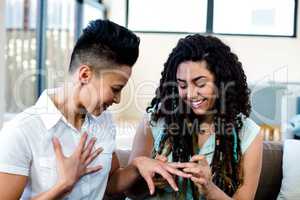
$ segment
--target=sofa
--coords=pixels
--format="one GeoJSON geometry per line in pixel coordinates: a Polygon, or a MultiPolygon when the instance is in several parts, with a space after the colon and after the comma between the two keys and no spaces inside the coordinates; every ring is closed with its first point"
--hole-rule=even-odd
{"type": "MultiPolygon", "coordinates": [[[[255,200],[275,200],[280,191],[282,178],[282,166],[283,146],[281,142],[275,142],[265,141],[263,145],[263,158],[262,169],[258,187],[256,195],[255,200]]],[[[119,150],[116,152],[120,162],[121,166],[126,166],[129,157],[130,151],[119,150]]],[[[119,196],[110,197],[106,196],[106,200],[110,199],[119,200],[124,199],[124,195],[117,195],[119,196]]],[[[140,198],[132,198],[135,199],[142,199],[140,198]]]]}

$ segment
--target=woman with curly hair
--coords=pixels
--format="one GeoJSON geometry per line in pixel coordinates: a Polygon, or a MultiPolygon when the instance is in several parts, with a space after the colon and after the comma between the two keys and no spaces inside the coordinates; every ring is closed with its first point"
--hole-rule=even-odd
{"type": "Polygon", "coordinates": [[[153,196],[148,199],[250,199],[254,199],[260,175],[262,158],[262,138],[259,128],[249,117],[251,107],[249,99],[250,91],[247,85],[246,77],[241,63],[231,49],[216,37],[196,34],[180,39],[176,47],[172,50],[161,74],[161,80],[151,104],[147,109],[148,117],[139,127],[134,142],[130,162],[142,164],[147,168],[150,157],[157,161],[153,167],[161,167],[167,173],[171,174],[172,170],[166,169],[165,164],[172,168],[181,168],[183,172],[189,175],[184,177],[173,176],[176,184],[175,190],[170,188],[164,178],[150,173],[146,170],[140,171],[141,176],[145,179],[153,196]]]}

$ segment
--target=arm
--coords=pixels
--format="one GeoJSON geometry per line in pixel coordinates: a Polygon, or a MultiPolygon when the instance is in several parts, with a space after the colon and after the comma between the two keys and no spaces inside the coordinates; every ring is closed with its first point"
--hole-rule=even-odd
{"type": "Polygon", "coordinates": [[[119,168],[119,163],[115,155],[112,162],[112,172],[108,183],[107,192],[110,194],[123,192],[127,190],[141,177],[145,179],[149,188],[151,194],[154,194],[155,187],[152,179],[155,174],[159,174],[166,179],[171,186],[174,190],[178,190],[175,182],[171,174],[184,177],[190,177],[190,176],[178,170],[174,167],[170,167],[167,163],[157,160],[150,158],[151,156],[153,146],[153,142],[152,132],[145,117],[140,124],[137,130],[134,140],[133,144],[133,148],[130,156],[128,166],[124,168],[119,168]]]}
{"type": "Polygon", "coordinates": [[[210,200],[224,199],[247,200],[253,200],[255,197],[256,192],[258,185],[261,170],[262,160],[263,138],[263,134],[261,133],[257,135],[255,139],[245,153],[243,157],[243,164],[244,182],[234,195],[233,198],[228,197],[225,193],[215,186],[213,186],[212,190],[208,196],[210,200]]]}
{"type": "MultiPolygon", "coordinates": [[[[18,175],[5,173],[0,173],[0,199],[11,200],[16,200],[20,199],[26,185],[28,178],[27,176],[18,175]]],[[[53,199],[53,200],[63,196],[67,192],[66,187],[67,189],[66,185],[56,185],[48,191],[41,194],[34,198],[32,199],[35,200],[48,200],[53,199]]]]}
{"type": "Polygon", "coordinates": [[[128,166],[124,168],[120,168],[119,161],[115,153],[113,154],[112,165],[111,169],[110,176],[107,188],[107,193],[111,194],[115,193],[119,193],[124,191],[130,188],[140,177],[138,170],[134,161],[137,157],[142,156],[150,157],[153,146],[153,139],[152,135],[151,130],[148,125],[147,119],[143,118],[138,127],[134,139],[132,149],[128,162],[128,166]]]}
{"type": "Polygon", "coordinates": [[[263,134],[261,131],[260,133],[253,142],[247,150],[244,155],[243,169],[244,175],[244,182],[242,186],[237,190],[233,197],[235,199],[242,200],[247,199],[251,200],[255,198],[256,191],[258,186],[262,165],[263,142],[263,134]]]}
{"type": "MultiPolygon", "coordinates": [[[[97,150],[92,153],[92,149],[96,140],[91,140],[84,150],[85,143],[87,139],[87,134],[83,134],[80,143],[74,153],[69,157],[65,157],[62,152],[61,146],[57,138],[53,140],[53,145],[56,156],[58,163],[59,180],[57,184],[48,191],[42,193],[31,199],[34,200],[54,200],[62,197],[72,190],[75,184],[81,176],[100,170],[102,166],[98,166],[89,168],[87,166],[98,156],[101,151],[97,150]]],[[[14,174],[0,173],[0,199],[15,200],[20,198],[26,185],[27,181],[27,176],[15,175],[14,174]]]]}
{"type": "Polygon", "coordinates": [[[20,199],[27,182],[27,176],[16,175],[5,173],[0,173],[0,199],[13,200],[15,200],[20,199]]]}

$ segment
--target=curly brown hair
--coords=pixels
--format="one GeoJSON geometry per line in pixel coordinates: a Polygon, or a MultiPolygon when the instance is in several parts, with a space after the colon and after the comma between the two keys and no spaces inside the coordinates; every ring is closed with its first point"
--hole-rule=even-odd
{"type": "MultiPolygon", "coordinates": [[[[214,115],[214,122],[216,139],[215,144],[216,144],[213,159],[211,165],[213,176],[213,182],[221,189],[231,197],[241,184],[243,179],[241,167],[241,150],[239,133],[243,125],[243,117],[249,117],[251,107],[249,98],[250,92],[247,83],[246,77],[241,64],[236,54],[231,51],[230,47],[225,44],[218,38],[211,36],[204,36],[197,34],[190,35],[180,40],[170,54],[165,64],[162,72],[159,86],[156,91],[156,94],[147,110],[151,115],[151,123],[163,119],[166,125],[164,134],[161,140],[158,153],[161,154],[165,146],[171,144],[169,153],[172,153],[173,161],[188,162],[191,156],[197,153],[194,147],[195,137],[198,133],[198,129],[191,130],[185,123],[201,122],[201,118],[195,115],[179,97],[177,84],[169,84],[176,83],[176,74],[179,64],[186,61],[192,61],[196,62],[205,60],[207,64],[207,69],[214,75],[215,79],[214,83],[220,95],[216,98],[214,109],[216,111],[214,115]],[[175,130],[169,127],[172,124],[177,124],[178,128],[175,130]]],[[[194,200],[198,198],[195,186],[192,184],[194,200]]]]}

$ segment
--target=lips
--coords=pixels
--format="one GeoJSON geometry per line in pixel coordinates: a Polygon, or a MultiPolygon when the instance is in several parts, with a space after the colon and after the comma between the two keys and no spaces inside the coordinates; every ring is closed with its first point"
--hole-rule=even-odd
{"type": "Polygon", "coordinates": [[[193,109],[196,109],[201,107],[207,100],[205,97],[204,99],[203,99],[196,101],[192,101],[190,104],[193,109]]]}

